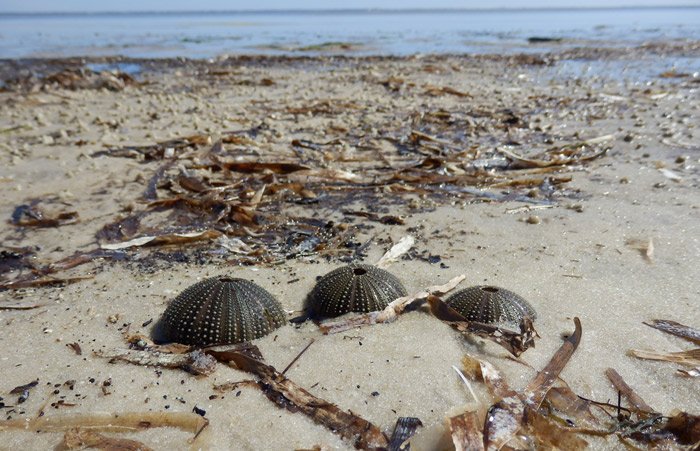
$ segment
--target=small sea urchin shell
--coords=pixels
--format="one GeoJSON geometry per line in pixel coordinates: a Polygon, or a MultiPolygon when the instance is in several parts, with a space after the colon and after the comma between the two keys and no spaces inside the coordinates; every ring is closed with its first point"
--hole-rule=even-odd
{"type": "Polygon", "coordinates": [[[475,286],[460,291],[449,297],[445,302],[450,307],[469,320],[484,323],[519,323],[523,317],[528,316],[533,320],[537,317],[534,308],[522,297],[508,290],[493,286],[475,286]]]}
{"type": "Polygon", "coordinates": [[[278,301],[268,292],[256,284],[246,280],[224,276],[202,280],[186,289],[167,307],[155,333],[157,341],[172,342],[200,346],[235,343],[248,341],[264,336],[286,323],[286,315],[278,301]]]}
{"type": "Polygon", "coordinates": [[[370,312],[384,309],[389,303],[398,298],[407,295],[406,290],[398,279],[387,271],[369,265],[359,264],[352,264],[332,271],[320,279],[307,298],[307,307],[312,314],[322,317],[335,317],[350,312],[370,312]]]}

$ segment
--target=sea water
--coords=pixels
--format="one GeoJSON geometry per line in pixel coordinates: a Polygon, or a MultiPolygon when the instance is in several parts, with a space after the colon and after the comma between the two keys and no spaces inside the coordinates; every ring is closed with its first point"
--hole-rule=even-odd
{"type": "Polygon", "coordinates": [[[586,46],[619,47],[669,40],[700,41],[700,7],[503,10],[310,11],[122,13],[78,14],[0,14],[0,58],[99,56],[212,58],[224,55],[257,54],[312,55],[334,53],[357,55],[403,55],[435,53],[479,54],[494,53],[544,52],[554,48],[586,46]],[[554,39],[536,43],[529,42],[533,37],[554,39]]]}

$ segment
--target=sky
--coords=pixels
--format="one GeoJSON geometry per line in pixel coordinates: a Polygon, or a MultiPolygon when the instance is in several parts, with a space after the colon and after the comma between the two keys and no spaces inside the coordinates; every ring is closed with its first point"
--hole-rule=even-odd
{"type": "Polygon", "coordinates": [[[700,6],[700,0],[591,0],[584,2],[580,0],[530,0],[526,2],[519,0],[490,0],[486,3],[482,0],[312,0],[256,0],[252,2],[217,0],[122,0],[116,1],[80,0],[0,0],[0,12],[101,12],[124,11],[180,11],[233,10],[318,9],[357,9],[376,8],[380,9],[443,8],[461,8],[472,9],[495,8],[552,8],[630,6],[664,6],[668,5],[691,6],[700,6]]]}

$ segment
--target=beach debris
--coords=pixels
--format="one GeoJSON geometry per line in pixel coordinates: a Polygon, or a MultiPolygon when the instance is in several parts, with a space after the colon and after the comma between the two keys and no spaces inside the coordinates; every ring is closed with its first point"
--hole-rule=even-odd
{"type": "MultiPolygon", "coordinates": [[[[298,360],[309,348],[315,341],[316,340],[312,338],[309,342],[295,357],[285,368],[282,372],[283,375],[287,373],[287,372],[298,360]]],[[[263,359],[258,359],[261,360],[263,359]]]]}
{"type": "Polygon", "coordinates": [[[417,429],[423,425],[420,419],[415,417],[400,417],[397,421],[388,443],[388,451],[395,451],[408,450],[409,448],[401,446],[414,435],[417,429]]]}
{"type": "Polygon", "coordinates": [[[35,200],[27,204],[21,205],[15,208],[12,214],[12,223],[19,227],[36,227],[41,228],[56,227],[77,222],[79,216],[77,211],[72,211],[59,213],[52,217],[43,212],[37,205],[39,200],[35,200]]]}
{"type": "Polygon", "coordinates": [[[371,325],[379,323],[391,322],[409,306],[415,302],[421,301],[431,294],[436,294],[441,295],[450,291],[467,277],[463,275],[459,275],[442,285],[432,286],[407,296],[401,297],[388,304],[382,311],[365,314],[339,321],[326,321],[321,323],[320,328],[324,334],[333,334],[341,332],[365,325],[371,325]]]}
{"type": "MultiPolygon", "coordinates": [[[[315,422],[324,426],[344,438],[351,440],[356,449],[376,450],[388,447],[388,440],[378,427],[353,413],[344,411],[333,404],[312,395],[279,372],[273,367],[239,352],[229,352],[225,359],[227,363],[241,370],[254,374],[259,377],[258,386],[268,398],[280,407],[292,412],[301,412],[309,417],[315,422]]],[[[223,355],[217,355],[218,360],[224,360],[223,355]]]]}
{"type": "Polygon", "coordinates": [[[170,303],[155,329],[154,336],[159,342],[175,342],[189,345],[202,346],[221,344],[232,344],[250,341],[268,334],[286,323],[286,314],[275,297],[254,282],[222,275],[203,280],[187,288],[170,303]]]}
{"type": "Polygon", "coordinates": [[[404,225],[405,223],[404,218],[394,215],[385,215],[381,216],[377,214],[369,212],[361,211],[343,210],[343,214],[349,216],[358,216],[366,218],[372,221],[377,222],[388,225],[404,225]]]}
{"type": "Polygon", "coordinates": [[[29,310],[38,308],[43,307],[44,307],[48,304],[36,304],[18,305],[14,304],[16,305],[0,305],[0,310],[29,310]]]}
{"type": "Polygon", "coordinates": [[[654,319],[650,323],[642,322],[646,325],[662,331],[685,339],[700,345],[700,330],[670,320],[654,319]]]}
{"type": "Polygon", "coordinates": [[[479,421],[477,413],[473,411],[469,411],[456,416],[450,417],[448,421],[451,436],[455,451],[480,451],[484,450],[484,439],[482,429],[483,421],[479,421]]]}
{"type": "Polygon", "coordinates": [[[539,371],[535,379],[526,387],[526,391],[532,395],[528,395],[528,402],[539,408],[547,393],[578,347],[582,336],[582,327],[579,319],[575,316],[574,321],[575,329],[573,334],[565,341],[555,353],[543,370],[539,371]]]}
{"type": "Polygon", "coordinates": [[[31,259],[35,256],[36,252],[34,248],[28,247],[17,248],[13,247],[6,247],[0,251],[0,275],[14,270],[31,269],[35,269],[31,259]]]}
{"type": "Polygon", "coordinates": [[[632,405],[636,409],[637,413],[650,414],[654,412],[652,408],[632,389],[614,369],[608,368],[605,373],[605,374],[613,385],[632,405]]]}
{"type": "Polygon", "coordinates": [[[401,256],[406,254],[415,244],[415,240],[411,235],[406,235],[399,240],[395,245],[384,254],[376,264],[377,268],[385,269],[398,260],[401,256]]]}
{"type": "Polygon", "coordinates": [[[391,302],[399,298],[408,295],[401,282],[394,276],[385,270],[370,265],[360,264],[352,264],[335,269],[321,278],[307,297],[306,304],[308,311],[313,315],[320,317],[336,317],[349,312],[370,312],[382,310],[391,302]]]}
{"type": "Polygon", "coordinates": [[[506,156],[511,162],[510,166],[515,169],[544,168],[554,166],[563,166],[572,164],[576,165],[602,157],[607,153],[607,149],[600,150],[591,154],[583,154],[578,151],[590,147],[590,143],[583,142],[550,149],[543,153],[538,154],[528,158],[516,154],[503,148],[499,149],[499,152],[506,156]]]}
{"type": "Polygon", "coordinates": [[[77,252],[54,263],[48,265],[24,275],[20,275],[13,279],[9,280],[0,280],[0,291],[8,289],[14,289],[57,284],[66,284],[91,279],[93,276],[87,276],[63,278],[48,277],[52,274],[73,268],[100,258],[104,259],[121,260],[127,256],[121,252],[98,249],[93,250],[85,252],[77,252]]]}
{"type": "Polygon", "coordinates": [[[66,431],[63,440],[63,444],[68,450],[92,448],[107,451],[152,451],[152,448],[148,447],[142,443],[134,440],[113,438],[94,432],[78,428],[72,428],[66,431]]]}
{"type": "Polygon", "coordinates": [[[12,394],[19,394],[17,402],[19,404],[24,403],[28,399],[30,394],[30,390],[38,385],[39,379],[37,379],[29,383],[13,388],[9,393],[12,394]]]}
{"type": "Polygon", "coordinates": [[[441,87],[429,85],[424,86],[425,90],[425,94],[432,96],[435,96],[447,94],[453,95],[459,97],[464,97],[471,98],[471,95],[447,86],[441,87]]]}
{"type": "Polygon", "coordinates": [[[144,366],[152,366],[168,368],[180,368],[192,374],[208,376],[216,370],[216,360],[198,349],[192,350],[186,353],[178,353],[162,352],[151,349],[145,350],[129,350],[116,349],[112,350],[104,350],[96,351],[95,355],[99,357],[110,359],[110,363],[124,362],[144,366]]]}
{"type": "Polygon", "coordinates": [[[117,148],[110,148],[106,150],[98,151],[90,155],[92,158],[104,156],[141,159],[145,161],[153,161],[179,157],[185,152],[190,149],[194,149],[198,146],[212,144],[212,138],[208,135],[192,135],[192,136],[168,140],[159,142],[152,145],[140,146],[129,146],[117,148]]]}
{"type": "Polygon", "coordinates": [[[693,446],[691,449],[697,449],[698,444],[700,444],[700,416],[678,411],[676,410],[672,416],[666,422],[662,430],[672,433],[680,444],[693,446]]]}
{"type": "Polygon", "coordinates": [[[204,231],[198,231],[179,233],[165,233],[161,235],[151,236],[143,236],[124,242],[110,243],[100,244],[101,249],[110,250],[120,250],[132,247],[136,247],[148,245],[179,244],[200,241],[209,241],[221,236],[221,232],[214,230],[206,230],[204,231]]]}
{"type": "Polygon", "coordinates": [[[430,307],[431,312],[435,317],[448,324],[458,331],[465,335],[474,335],[492,341],[496,343],[517,357],[530,347],[534,346],[534,338],[538,335],[534,328],[531,316],[526,316],[521,319],[519,324],[520,332],[511,331],[495,325],[468,320],[463,316],[447,305],[437,297],[433,295],[428,295],[426,300],[430,307]]]}
{"type": "Polygon", "coordinates": [[[60,89],[76,90],[87,89],[107,89],[113,91],[120,91],[131,85],[142,85],[146,83],[137,82],[128,73],[117,71],[104,71],[96,72],[82,65],[78,67],[69,67],[53,73],[45,74],[32,73],[10,80],[5,80],[2,91],[22,91],[30,93],[60,89]]]}
{"type": "Polygon", "coordinates": [[[82,355],[82,349],[79,343],[77,342],[71,342],[73,343],[69,343],[65,346],[67,346],[72,350],[74,351],[76,355],[82,355]]]}
{"type": "Polygon", "coordinates": [[[625,244],[629,247],[633,249],[638,250],[645,259],[650,263],[654,263],[653,259],[654,247],[653,238],[647,238],[649,239],[634,238],[628,239],[625,244]]]}
{"type": "Polygon", "coordinates": [[[470,321],[485,323],[499,323],[503,322],[514,323],[519,323],[524,317],[528,316],[534,321],[537,316],[535,310],[525,299],[513,292],[500,287],[490,286],[475,286],[458,291],[445,300],[445,304],[456,311],[470,321]]]}
{"type": "Polygon", "coordinates": [[[679,183],[683,181],[683,177],[675,172],[665,168],[659,168],[658,170],[662,175],[671,180],[679,183]]]}
{"type": "Polygon", "coordinates": [[[680,374],[681,375],[685,377],[700,378],[700,366],[690,370],[678,369],[677,370],[680,374]]]}
{"type": "Polygon", "coordinates": [[[536,443],[540,446],[571,450],[578,450],[587,447],[587,442],[577,435],[577,431],[557,425],[555,419],[541,410],[541,404],[559,377],[560,373],[578,346],[582,333],[580,321],[575,317],[575,332],[559,349],[548,363],[521,393],[511,389],[495,367],[484,359],[467,356],[463,360],[468,374],[483,381],[497,402],[490,406],[483,419],[474,409],[448,418],[449,432],[455,449],[474,450],[497,450],[508,444],[516,449],[520,446],[536,443]]]}
{"type": "Polygon", "coordinates": [[[88,429],[92,432],[130,432],[154,428],[167,427],[174,427],[193,434],[192,444],[196,441],[209,424],[209,420],[195,413],[183,412],[131,412],[105,413],[92,412],[87,413],[52,415],[45,415],[30,419],[19,418],[8,420],[0,420],[0,432],[6,430],[24,430],[36,433],[37,431],[46,432],[68,431],[75,428],[88,429]]]}
{"type": "MultiPolygon", "coordinates": [[[[700,347],[699,348],[676,352],[668,352],[655,350],[641,349],[628,349],[627,355],[642,359],[662,361],[676,363],[687,366],[699,367],[688,370],[682,369],[677,369],[679,375],[686,377],[700,377],[700,347]]],[[[700,330],[682,324],[674,321],[661,319],[654,319],[649,323],[643,322],[643,324],[661,331],[684,339],[696,344],[700,344],[700,330]]]]}
{"type": "Polygon", "coordinates": [[[634,349],[628,350],[627,355],[642,359],[663,361],[677,363],[689,366],[695,366],[700,365],[700,348],[694,349],[685,351],[673,352],[668,352],[652,350],[634,349]]]}
{"type": "Polygon", "coordinates": [[[552,387],[547,394],[543,403],[552,408],[567,415],[575,420],[580,424],[592,426],[598,426],[600,422],[591,411],[592,402],[583,399],[575,394],[571,388],[567,386],[561,386],[559,387],[552,387]]]}

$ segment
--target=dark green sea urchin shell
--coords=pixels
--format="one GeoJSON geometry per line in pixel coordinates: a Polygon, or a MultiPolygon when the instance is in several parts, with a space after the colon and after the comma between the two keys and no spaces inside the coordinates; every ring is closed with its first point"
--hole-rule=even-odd
{"type": "Polygon", "coordinates": [[[155,337],[158,342],[176,342],[184,344],[200,346],[246,342],[264,336],[286,323],[286,314],[277,300],[268,292],[256,284],[246,280],[224,276],[220,276],[203,280],[185,289],[167,308],[156,329],[155,337]]]}
{"type": "Polygon", "coordinates": [[[387,271],[369,265],[359,264],[352,264],[334,270],[322,277],[318,282],[307,298],[307,309],[314,315],[322,317],[335,317],[350,312],[370,312],[384,309],[389,303],[398,298],[407,295],[406,290],[398,279],[387,271]]]}
{"type": "Polygon", "coordinates": [[[533,320],[537,317],[534,308],[522,297],[508,290],[493,286],[475,286],[460,291],[449,297],[445,302],[450,307],[469,320],[484,323],[519,323],[523,317],[528,316],[533,320]]]}

